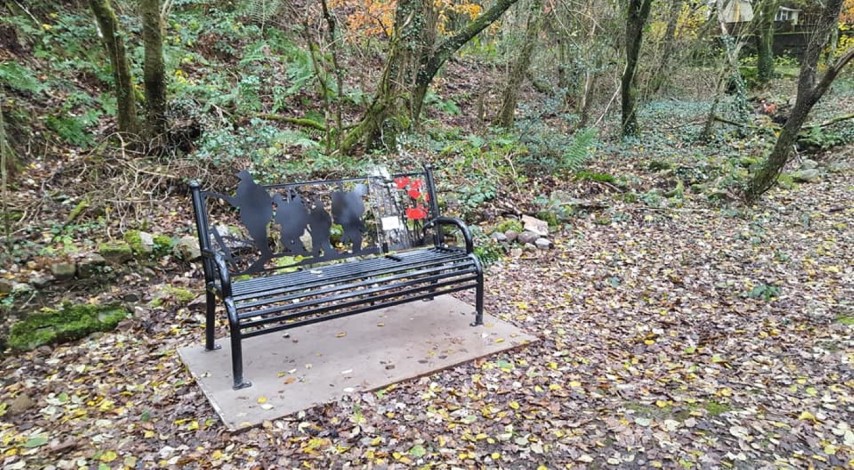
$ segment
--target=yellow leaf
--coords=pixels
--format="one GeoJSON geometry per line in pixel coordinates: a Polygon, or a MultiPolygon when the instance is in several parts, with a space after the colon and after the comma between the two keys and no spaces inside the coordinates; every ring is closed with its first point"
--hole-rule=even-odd
{"type": "Polygon", "coordinates": [[[257,399],[257,403],[262,404],[267,403],[268,400],[267,397],[263,396],[261,396],[257,399]]]}
{"type": "Polygon", "coordinates": [[[570,387],[580,387],[582,386],[581,382],[577,381],[570,381],[569,384],[570,387]]]}
{"type": "Polygon", "coordinates": [[[493,452],[490,456],[494,461],[497,460],[499,460],[501,456],[500,453],[496,452],[493,452]]]}
{"type": "Polygon", "coordinates": [[[660,408],[664,408],[668,406],[668,405],[667,401],[662,400],[658,400],[654,403],[660,408]]]}
{"type": "Polygon", "coordinates": [[[199,425],[198,421],[193,420],[187,427],[187,429],[192,431],[195,430],[199,429],[199,425]]]}
{"type": "Polygon", "coordinates": [[[144,432],[144,438],[152,438],[156,435],[154,431],[152,431],[148,430],[144,432]]]}
{"type": "Polygon", "coordinates": [[[655,343],[655,341],[650,339],[646,339],[648,340],[644,340],[644,344],[649,345],[654,345],[655,343]]]}
{"type": "Polygon", "coordinates": [[[517,410],[520,408],[520,404],[519,403],[515,401],[511,401],[509,404],[510,408],[517,410]]]}
{"type": "Polygon", "coordinates": [[[810,421],[816,422],[817,420],[815,416],[811,412],[807,411],[803,411],[799,416],[798,418],[799,420],[810,421]]]}
{"type": "Polygon", "coordinates": [[[547,467],[543,465],[539,465],[537,468],[537,470],[548,470],[548,468],[547,467]]]}
{"type": "Polygon", "coordinates": [[[346,337],[347,333],[343,331],[336,334],[337,339],[338,338],[346,337]]]}
{"type": "Polygon", "coordinates": [[[548,390],[555,391],[562,390],[562,387],[558,384],[550,384],[548,388],[550,389],[548,390]]]}
{"type": "Polygon", "coordinates": [[[216,450],[211,454],[211,458],[214,460],[218,460],[222,459],[223,455],[223,454],[220,450],[216,450]]]}
{"type": "Polygon", "coordinates": [[[101,461],[106,463],[113,462],[118,457],[115,451],[109,450],[102,454],[100,458],[101,461]]]}

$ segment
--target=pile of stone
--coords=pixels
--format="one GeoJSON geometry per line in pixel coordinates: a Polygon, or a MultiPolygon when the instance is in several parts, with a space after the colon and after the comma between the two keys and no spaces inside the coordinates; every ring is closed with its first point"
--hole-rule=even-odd
{"type": "Polygon", "coordinates": [[[549,232],[548,222],[527,215],[523,215],[520,220],[523,226],[523,231],[519,232],[512,230],[502,231],[495,231],[490,235],[492,239],[501,244],[510,246],[511,255],[518,256],[524,251],[546,250],[554,246],[553,242],[548,238],[549,232]]]}

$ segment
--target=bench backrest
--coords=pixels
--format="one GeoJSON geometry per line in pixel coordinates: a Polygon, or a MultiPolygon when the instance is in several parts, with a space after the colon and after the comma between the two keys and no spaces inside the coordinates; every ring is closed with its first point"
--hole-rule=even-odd
{"type": "Polygon", "coordinates": [[[202,249],[217,252],[231,265],[230,270],[236,275],[333,261],[348,258],[408,249],[426,244],[421,231],[425,223],[439,215],[432,170],[426,166],[424,171],[391,175],[267,185],[257,184],[246,170],[238,174],[240,181],[233,195],[201,190],[199,183],[191,183],[197,231],[202,249]]]}

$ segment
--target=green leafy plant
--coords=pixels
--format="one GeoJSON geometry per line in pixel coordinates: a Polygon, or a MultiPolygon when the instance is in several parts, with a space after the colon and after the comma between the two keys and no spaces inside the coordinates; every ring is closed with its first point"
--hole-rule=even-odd
{"type": "Polygon", "coordinates": [[[754,299],[761,299],[765,301],[770,301],[779,296],[781,292],[781,288],[777,286],[763,283],[757,285],[747,293],[747,297],[754,299]]]}
{"type": "Polygon", "coordinates": [[[4,85],[19,91],[33,93],[39,93],[43,91],[44,85],[38,80],[30,69],[16,62],[9,61],[0,63],[0,85],[4,85]]]}

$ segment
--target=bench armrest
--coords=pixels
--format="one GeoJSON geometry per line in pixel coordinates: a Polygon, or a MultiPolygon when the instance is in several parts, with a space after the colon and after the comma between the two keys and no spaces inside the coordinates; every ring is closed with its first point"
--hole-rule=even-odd
{"type": "Polygon", "coordinates": [[[473,252],[473,238],[470,230],[466,224],[461,219],[441,216],[436,218],[425,224],[422,230],[422,236],[426,231],[426,230],[434,226],[449,225],[454,225],[461,231],[465,240],[466,248],[466,253],[469,254],[473,252]]]}
{"type": "Polygon", "coordinates": [[[221,285],[222,293],[223,297],[231,297],[231,280],[227,265],[221,254],[207,249],[201,249],[202,257],[211,261],[215,266],[221,285]]]}

